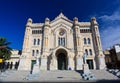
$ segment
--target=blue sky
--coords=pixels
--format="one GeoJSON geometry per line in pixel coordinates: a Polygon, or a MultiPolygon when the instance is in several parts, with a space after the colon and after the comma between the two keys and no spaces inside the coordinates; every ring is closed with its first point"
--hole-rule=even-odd
{"type": "Polygon", "coordinates": [[[73,20],[74,17],[78,17],[79,21],[90,21],[90,19],[93,15],[94,16],[96,17],[99,24],[99,27],[102,43],[104,51],[107,48],[112,46],[113,44],[120,43],[120,4],[120,0],[0,0],[0,36],[9,39],[7,40],[13,43],[10,46],[14,49],[22,49],[22,47],[24,35],[25,26],[28,18],[32,18],[33,20],[33,22],[37,22],[37,23],[41,22],[43,23],[46,17],[50,18],[50,20],[52,20],[57,16],[58,16],[61,11],[62,11],[65,16],[66,16],[71,20],[73,20]]]}

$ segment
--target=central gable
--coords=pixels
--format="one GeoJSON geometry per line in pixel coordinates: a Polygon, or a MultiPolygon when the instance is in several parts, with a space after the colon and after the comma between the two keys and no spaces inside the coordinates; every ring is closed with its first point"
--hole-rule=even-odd
{"type": "Polygon", "coordinates": [[[71,28],[73,26],[73,22],[70,20],[65,16],[61,13],[60,12],[59,16],[57,16],[54,20],[50,22],[51,29],[60,28],[57,26],[64,26],[68,28],[71,28]]]}

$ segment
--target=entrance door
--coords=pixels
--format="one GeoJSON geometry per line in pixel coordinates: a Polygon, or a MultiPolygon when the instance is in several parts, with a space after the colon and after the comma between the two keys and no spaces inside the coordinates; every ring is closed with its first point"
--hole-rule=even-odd
{"type": "Polygon", "coordinates": [[[93,60],[87,60],[87,63],[89,67],[89,69],[93,69],[93,60]]]}
{"type": "Polygon", "coordinates": [[[66,61],[67,63],[66,58],[67,58],[64,53],[60,53],[60,55],[59,53],[57,57],[58,65],[58,70],[66,70],[67,69],[66,66],[66,61]]]}

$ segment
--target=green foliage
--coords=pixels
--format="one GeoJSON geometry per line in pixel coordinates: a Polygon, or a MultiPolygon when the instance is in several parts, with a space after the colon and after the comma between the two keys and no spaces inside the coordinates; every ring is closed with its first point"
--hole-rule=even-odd
{"type": "Polygon", "coordinates": [[[3,60],[7,60],[10,59],[12,53],[11,52],[12,49],[8,46],[12,43],[11,42],[7,42],[7,39],[2,37],[0,37],[0,58],[3,58],[3,60]]]}

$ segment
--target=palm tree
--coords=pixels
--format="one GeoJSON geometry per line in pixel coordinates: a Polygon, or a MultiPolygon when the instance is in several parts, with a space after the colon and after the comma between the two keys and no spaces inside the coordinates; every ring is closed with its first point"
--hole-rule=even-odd
{"type": "Polygon", "coordinates": [[[8,46],[12,43],[11,42],[7,42],[7,39],[2,37],[0,37],[0,58],[4,59],[2,60],[6,60],[10,59],[12,53],[11,52],[12,49],[8,46]]]}

